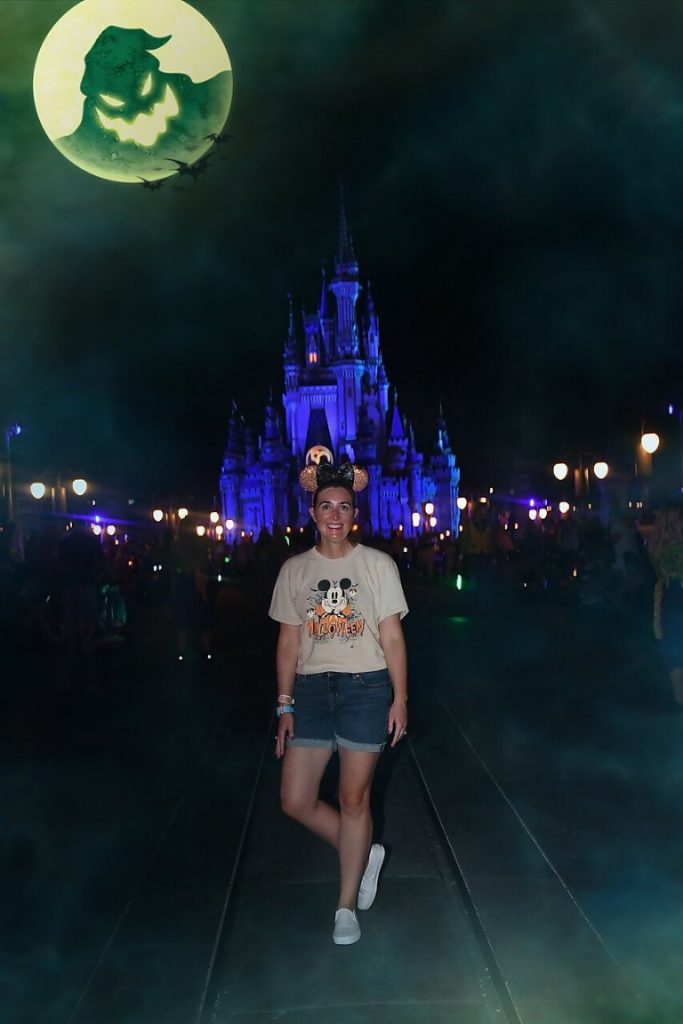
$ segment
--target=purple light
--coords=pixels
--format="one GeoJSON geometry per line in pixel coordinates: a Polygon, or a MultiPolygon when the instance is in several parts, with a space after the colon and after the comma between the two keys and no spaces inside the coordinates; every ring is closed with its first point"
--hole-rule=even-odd
{"type": "Polygon", "coordinates": [[[668,406],[668,413],[669,415],[673,415],[674,411],[674,407],[673,404],[670,403],[668,406]]]}
{"type": "Polygon", "coordinates": [[[534,508],[536,506],[536,502],[534,498],[530,498],[529,501],[529,506],[530,508],[534,508]]]}

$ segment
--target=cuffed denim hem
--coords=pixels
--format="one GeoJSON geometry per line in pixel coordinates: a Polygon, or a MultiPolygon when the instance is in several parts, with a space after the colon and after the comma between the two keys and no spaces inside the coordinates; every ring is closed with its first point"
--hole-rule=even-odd
{"type": "Polygon", "coordinates": [[[317,739],[307,738],[287,737],[286,746],[316,748],[334,751],[338,748],[335,740],[329,739],[317,739]]]}
{"type": "Polygon", "coordinates": [[[386,744],[383,741],[381,744],[363,743],[356,742],[336,736],[336,746],[339,747],[351,750],[356,750],[377,753],[381,753],[386,744]]]}

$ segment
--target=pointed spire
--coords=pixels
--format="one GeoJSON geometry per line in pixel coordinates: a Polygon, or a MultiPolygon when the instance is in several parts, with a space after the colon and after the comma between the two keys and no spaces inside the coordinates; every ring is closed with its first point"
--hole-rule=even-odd
{"type": "Polygon", "coordinates": [[[243,419],[239,414],[236,400],[232,400],[225,450],[225,463],[227,466],[234,465],[239,458],[243,455],[244,450],[243,427],[243,419]]]}
{"type": "Polygon", "coordinates": [[[450,453],[451,451],[450,442],[446,424],[443,414],[442,401],[440,397],[438,408],[437,433],[435,450],[439,452],[450,453]]]}
{"type": "Polygon", "coordinates": [[[326,270],[324,262],[322,265],[322,274],[321,295],[319,309],[319,316],[322,321],[329,316],[328,291],[326,277],[326,270]]]}
{"type": "Polygon", "coordinates": [[[290,291],[288,294],[288,304],[289,308],[288,317],[288,329],[287,338],[285,344],[285,361],[292,362],[296,361],[296,356],[297,342],[294,322],[293,299],[290,291]]]}
{"type": "Polygon", "coordinates": [[[397,389],[394,386],[393,393],[393,410],[391,424],[389,432],[389,439],[394,440],[405,439],[405,430],[399,410],[397,389]]]}
{"type": "Polygon", "coordinates": [[[354,269],[357,273],[358,264],[353,247],[353,243],[350,232],[348,228],[342,177],[339,175],[340,202],[338,244],[336,264],[338,273],[342,267],[348,270],[354,269]]]}

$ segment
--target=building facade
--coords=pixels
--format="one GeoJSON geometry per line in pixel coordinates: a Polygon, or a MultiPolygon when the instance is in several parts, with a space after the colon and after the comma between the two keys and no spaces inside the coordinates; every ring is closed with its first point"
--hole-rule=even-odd
{"type": "Polygon", "coordinates": [[[272,391],[267,405],[263,432],[258,438],[248,429],[233,402],[220,478],[223,518],[234,522],[237,534],[298,527],[307,523],[310,497],[299,485],[298,476],[301,467],[326,455],[336,463],[348,459],[368,469],[369,487],[359,495],[359,520],[362,533],[387,536],[396,530],[411,538],[426,528],[432,503],[436,530],[457,533],[459,512],[457,506],[459,472],[440,408],[436,422],[434,450],[427,458],[416,450],[412,424],[400,414],[396,391],[390,387],[381,351],[379,322],[369,285],[361,288],[358,264],[341,199],[338,244],[332,279],[327,281],[324,270],[319,307],[296,320],[290,295],[288,330],[283,352],[284,384],[281,405],[275,402],[272,391]]]}

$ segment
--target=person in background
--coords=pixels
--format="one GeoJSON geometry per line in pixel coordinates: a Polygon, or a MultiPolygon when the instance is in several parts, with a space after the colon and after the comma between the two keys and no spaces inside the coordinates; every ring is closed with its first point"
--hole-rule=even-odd
{"type": "Polygon", "coordinates": [[[654,592],[654,635],[661,645],[662,653],[670,678],[674,699],[678,705],[683,705],[683,512],[678,504],[665,504],[657,511],[648,542],[648,551],[656,577],[654,592]]]}

